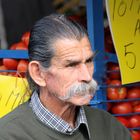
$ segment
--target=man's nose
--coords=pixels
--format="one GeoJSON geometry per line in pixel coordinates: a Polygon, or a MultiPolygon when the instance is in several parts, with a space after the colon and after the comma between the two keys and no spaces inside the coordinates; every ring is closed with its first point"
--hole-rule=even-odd
{"type": "Polygon", "coordinates": [[[87,66],[85,65],[87,64],[81,64],[79,72],[79,82],[86,82],[87,83],[91,81],[92,80],[92,76],[87,66]]]}

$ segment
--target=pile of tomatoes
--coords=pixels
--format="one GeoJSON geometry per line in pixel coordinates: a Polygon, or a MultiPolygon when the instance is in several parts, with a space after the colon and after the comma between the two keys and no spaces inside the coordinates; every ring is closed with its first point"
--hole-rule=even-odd
{"type": "MultiPolygon", "coordinates": [[[[106,82],[107,86],[106,90],[107,96],[107,108],[108,112],[109,112],[115,116],[117,120],[121,122],[124,126],[130,129],[130,132],[132,136],[133,140],[140,140],[140,84],[138,83],[135,85],[124,86],[121,84],[121,80],[119,64],[117,63],[112,62],[108,62],[106,65],[107,70],[106,77],[106,82]]],[[[115,51],[111,36],[109,27],[108,26],[105,30],[105,51],[109,53],[114,53],[115,55],[115,51]]]]}
{"type": "Polygon", "coordinates": [[[116,115],[116,119],[122,123],[125,127],[132,129],[130,132],[133,138],[133,140],[140,140],[140,131],[138,130],[134,130],[133,129],[138,128],[140,128],[140,87],[139,85],[135,86],[122,86],[121,81],[119,66],[117,63],[113,63],[111,62],[107,64],[107,68],[109,72],[108,74],[107,72],[107,81],[106,79],[107,86],[106,93],[107,91],[107,96],[108,104],[107,102],[108,107],[108,111],[112,114],[116,115]]]}
{"type": "Polygon", "coordinates": [[[113,63],[111,62],[107,64],[107,72],[108,70],[106,82],[107,86],[106,90],[107,96],[107,108],[110,113],[116,115],[116,119],[121,122],[124,126],[130,129],[131,129],[130,132],[132,136],[133,140],[140,140],[140,129],[139,129],[138,128],[140,128],[140,87],[139,84],[136,86],[122,86],[121,81],[120,71],[119,66],[117,63],[113,63]],[[138,129],[138,130],[133,130],[137,128],[138,129]]]}
{"type": "Polygon", "coordinates": [[[140,95],[140,86],[129,86],[131,87],[122,86],[120,76],[119,65],[117,63],[113,63],[111,62],[107,65],[108,71],[111,71],[107,75],[108,78],[106,82],[107,84],[107,90],[106,88],[107,94],[107,99],[110,100],[115,100],[117,101],[111,104],[110,102],[108,106],[109,107],[108,109],[111,113],[116,114],[123,114],[135,112],[140,112],[140,99],[139,101],[140,95]],[[130,100],[123,102],[123,99],[132,99],[130,102],[130,100]]]}
{"type": "MultiPolygon", "coordinates": [[[[1,70],[0,74],[3,75],[8,75],[21,77],[25,77],[25,74],[27,70],[28,64],[28,60],[26,59],[18,59],[8,58],[4,58],[0,60],[0,70],[1,70]]],[[[11,45],[9,49],[12,50],[28,50],[28,46],[29,42],[30,32],[25,32],[22,36],[20,41],[11,45]]]]}

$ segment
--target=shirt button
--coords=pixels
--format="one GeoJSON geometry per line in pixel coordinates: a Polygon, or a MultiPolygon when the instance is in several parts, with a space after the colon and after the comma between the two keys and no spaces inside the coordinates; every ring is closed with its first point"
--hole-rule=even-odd
{"type": "Polygon", "coordinates": [[[68,132],[71,132],[72,130],[72,128],[68,128],[68,132]]]}

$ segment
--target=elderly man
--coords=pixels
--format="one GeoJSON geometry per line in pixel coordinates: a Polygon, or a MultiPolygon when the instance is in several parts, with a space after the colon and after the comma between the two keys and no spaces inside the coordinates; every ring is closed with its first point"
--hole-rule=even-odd
{"type": "Polygon", "coordinates": [[[97,84],[92,77],[94,69],[93,60],[95,53],[93,52],[85,29],[77,23],[70,21],[63,15],[50,15],[42,19],[35,24],[31,32],[29,48],[29,55],[28,80],[33,93],[30,100],[20,106],[0,120],[0,140],[130,140],[131,138],[128,130],[123,126],[107,112],[91,108],[86,106],[94,96],[97,86],[97,84]]]}

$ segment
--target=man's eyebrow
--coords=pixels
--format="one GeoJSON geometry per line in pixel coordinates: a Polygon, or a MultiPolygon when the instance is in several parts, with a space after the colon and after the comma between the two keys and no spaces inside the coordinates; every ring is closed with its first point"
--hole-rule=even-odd
{"type": "Polygon", "coordinates": [[[74,63],[76,64],[77,62],[77,64],[81,62],[81,60],[75,59],[70,59],[65,61],[67,64],[74,63]]]}

